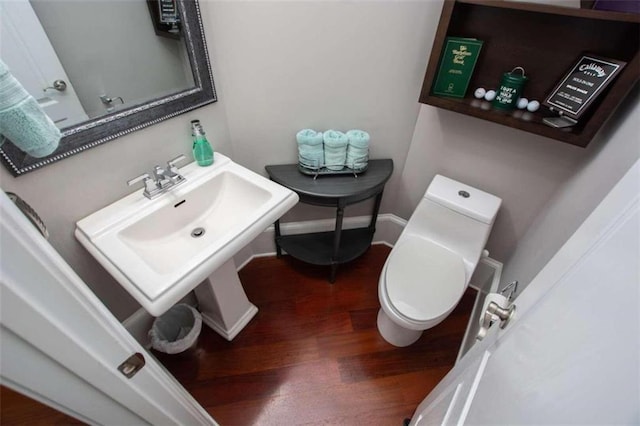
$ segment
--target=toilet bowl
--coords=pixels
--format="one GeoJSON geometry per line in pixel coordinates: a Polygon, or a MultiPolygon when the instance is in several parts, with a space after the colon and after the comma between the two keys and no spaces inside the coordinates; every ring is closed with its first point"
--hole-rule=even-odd
{"type": "Polygon", "coordinates": [[[396,346],[407,346],[419,339],[423,331],[435,326],[446,318],[456,306],[463,295],[482,253],[501,203],[501,199],[485,192],[437,174],[410,219],[386,261],[380,276],[378,290],[381,307],[378,313],[377,323],[379,332],[386,341],[396,346]]]}

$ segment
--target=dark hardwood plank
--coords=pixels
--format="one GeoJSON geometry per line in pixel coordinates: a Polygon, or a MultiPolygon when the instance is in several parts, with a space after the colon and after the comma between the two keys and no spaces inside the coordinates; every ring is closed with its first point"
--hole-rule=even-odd
{"type": "Polygon", "coordinates": [[[41,403],[8,388],[0,385],[0,424],[4,426],[17,425],[43,426],[60,425],[84,425],[84,423],[79,421],[41,403]]]}
{"type": "Polygon", "coordinates": [[[352,326],[354,330],[365,330],[370,329],[376,327],[376,323],[379,306],[373,308],[352,310],[349,312],[352,326]]]}
{"type": "MultiPolygon", "coordinates": [[[[318,382],[318,375],[310,375],[296,376],[290,382],[291,386],[283,386],[270,397],[233,403],[209,409],[222,425],[296,425],[300,424],[321,425],[401,425],[403,419],[412,415],[417,405],[425,396],[425,388],[433,388],[447,372],[449,368],[442,368],[344,385],[338,381],[328,382],[318,382]]],[[[329,371],[329,378],[334,378],[335,372],[329,371]]]]}

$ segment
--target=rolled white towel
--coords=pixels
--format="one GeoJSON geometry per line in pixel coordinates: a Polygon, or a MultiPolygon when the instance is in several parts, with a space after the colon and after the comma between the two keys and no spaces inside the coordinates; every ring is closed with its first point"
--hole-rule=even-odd
{"type": "Polygon", "coordinates": [[[345,133],[333,130],[329,130],[323,133],[325,153],[325,165],[327,169],[335,171],[342,170],[346,163],[346,155],[348,143],[348,139],[345,133]]]}
{"type": "Polygon", "coordinates": [[[296,137],[298,144],[305,145],[315,146],[323,144],[323,132],[317,132],[311,129],[304,129],[299,131],[296,135],[296,137]]]}
{"type": "Polygon", "coordinates": [[[361,170],[367,167],[370,137],[367,132],[360,130],[353,130],[349,130],[346,134],[349,140],[346,158],[346,166],[354,170],[361,170]]]}
{"type": "Polygon", "coordinates": [[[350,130],[346,132],[346,134],[349,140],[349,145],[360,148],[368,148],[370,139],[370,135],[365,131],[354,129],[355,130],[350,130]]]}
{"type": "Polygon", "coordinates": [[[298,143],[299,163],[304,167],[316,169],[322,167],[324,163],[323,132],[317,132],[311,129],[302,129],[295,135],[298,143]]]}

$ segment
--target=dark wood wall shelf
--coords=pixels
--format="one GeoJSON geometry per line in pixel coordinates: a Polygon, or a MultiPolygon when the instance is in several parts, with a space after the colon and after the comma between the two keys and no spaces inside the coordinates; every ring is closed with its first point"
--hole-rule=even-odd
{"type": "Polygon", "coordinates": [[[589,143],[640,78],[640,15],[497,0],[445,0],[420,96],[420,102],[486,120],[583,147],[589,143]],[[542,102],[571,66],[585,53],[589,53],[627,62],[626,67],[581,118],[579,123],[568,131],[552,128],[542,123],[543,117],[555,115],[544,107],[534,113],[502,112],[491,109],[488,102],[473,98],[474,89],[478,87],[496,89],[503,73],[517,66],[524,67],[529,80],[523,92],[524,97],[542,102]],[[465,98],[459,99],[434,96],[431,92],[445,40],[447,36],[477,38],[484,43],[465,98]]]}

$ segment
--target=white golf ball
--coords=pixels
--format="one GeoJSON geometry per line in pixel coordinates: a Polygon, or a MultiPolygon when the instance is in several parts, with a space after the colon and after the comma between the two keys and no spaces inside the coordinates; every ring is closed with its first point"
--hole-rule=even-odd
{"type": "Polygon", "coordinates": [[[534,100],[528,103],[527,108],[528,111],[533,112],[537,111],[540,107],[540,103],[538,101],[534,100]]]}
{"type": "Polygon", "coordinates": [[[496,96],[496,91],[494,90],[487,90],[484,96],[485,100],[490,101],[492,101],[496,96]]]}
{"type": "Polygon", "coordinates": [[[528,99],[524,98],[519,98],[517,102],[517,108],[519,109],[523,109],[527,108],[529,102],[528,99]]]}
{"type": "Polygon", "coordinates": [[[481,99],[482,98],[485,96],[486,91],[484,88],[480,87],[476,89],[474,93],[475,98],[481,99]]]}

